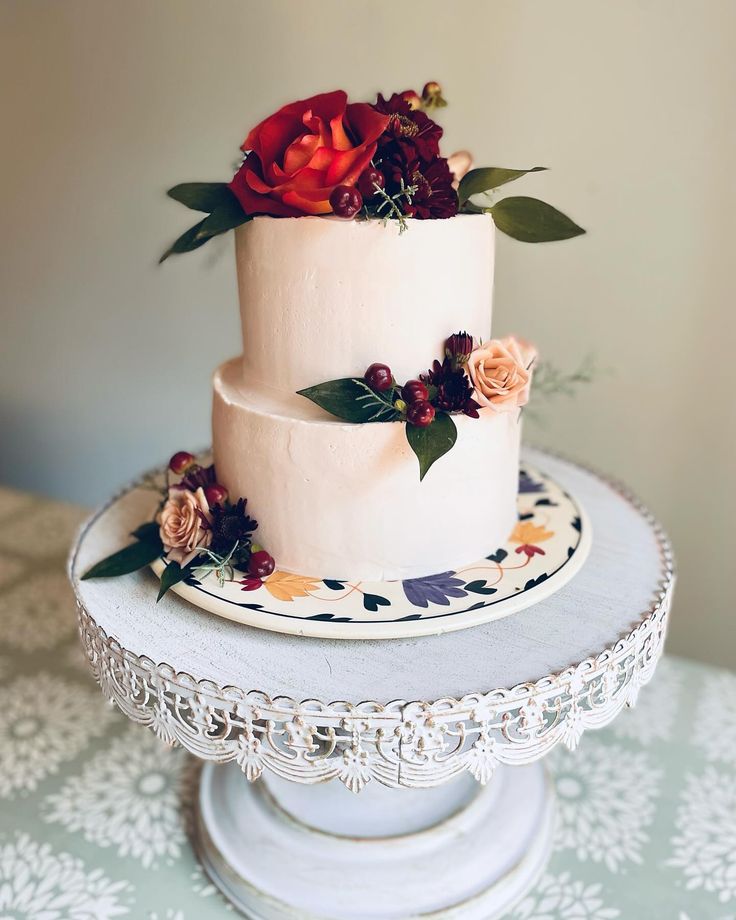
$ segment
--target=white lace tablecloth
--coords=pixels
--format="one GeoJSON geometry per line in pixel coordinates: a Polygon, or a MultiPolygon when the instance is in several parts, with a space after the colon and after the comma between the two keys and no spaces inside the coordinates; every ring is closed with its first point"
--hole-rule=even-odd
{"type": "MultiPolygon", "coordinates": [[[[197,765],[180,749],[166,749],[149,730],[134,725],[105,703],[90,676],[77,639],[74,603],[65,576],[65,554],[85,511],[0,488],[0,916],[41,920],[105,920],[119,916],[147,920],[210,920],[232,914],[200,869],[188,841],[189,806],[196,787],[197,765]]],[[[555,853],[541,881],[508,917],[522,920],[736,920],[736,675],[679,659],[665,657],[635,710],[624,712],[610,728],[586,734],[575,754],[558,747],[548,759],[556,787],[559,813],[555,853]]]]}

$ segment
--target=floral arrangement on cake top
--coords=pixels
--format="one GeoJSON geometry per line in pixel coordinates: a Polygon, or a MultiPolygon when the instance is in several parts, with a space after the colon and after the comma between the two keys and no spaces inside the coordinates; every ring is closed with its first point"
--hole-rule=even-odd
{"type": "Polygon", "coordinates": [[[379,94],[375,103],[349,103],[343,90],[325,93],[286,105],[251,130],[242,145],[243,162],[230,182],[188,182],[169,189],[168,195],[188,207],[207,215],[177,239],[160,259],[199,248],[209,240],[258,216],[297,217],[308,215],[332,215],[337,218],[395,220],[403,231],[407,219],[445,219],[460,213],[489,213],[500,231],[526,243],[569,239],[586,232],[573,221],[549,204],[528,196],[507,197],[490,204],[474,199],[544,167],[521,169],[494,167],[471,169],[472,159],[464,150],[446,158],[439,153],[442,129],[427,113],[446,104],[438,83],[426,83],[421,95],[411,89],[387,97],[379,94]]]}
{"type": "Polygon", "coordinates": [[[485,408],[498,412],[519,410],[528,403],[537,350],[530,343],[511,337],[476,344],[472,335],[462,331],[450,336],[445,343],[445,352],[442,361],[435,359],[428,371],[402,385],[397,384],[387,364],[372,363],[362,377],[337,379],[301,390],[299,394],[309,399],[334,416],[353,423],[388,422],[404,422],[407,440],[419,463],[421,481],[435,462],[453,447],[457,438],[457,429],[452,416],[462,414],[478,420],[480,410],[485,408]]]}
{"type": "Polygon", "coordinates": [[[251,539],[259,524],[246,513],[247,499],[241,498],[232,503],[225,487],[217,482],[214,465],[202,466],[190,452],[179,451],[170,458],[158,509],[153,520],[144,523],[131,534],[135,542],[95,564],[82,576],[82,580],[128,574],[145,567],[164,555],[167,565],[161,577],[158,601],[176,584],[214,574],[220,583],[234,580],[236,570],[247,576],[243,583],[269,576],[275,569],[274,560],[269,553],[251,539]]]}

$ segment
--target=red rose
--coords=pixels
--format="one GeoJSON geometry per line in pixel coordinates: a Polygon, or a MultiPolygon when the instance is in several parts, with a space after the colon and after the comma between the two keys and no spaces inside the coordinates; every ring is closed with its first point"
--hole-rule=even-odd
{"type": "Polygon", "coordinates": [[[241,149],[248,154],[229,186],[247,214],[268,214],[276,216],[300,216],[304,214],[325,214],[333,211],[328,199],[337,185],[354,185],[376,152],[376,142],[387,126],[389,118],[365,103],[348,104],[345,91],[336,91],[289,104],[263,121],[250,132],[241,149]]]}

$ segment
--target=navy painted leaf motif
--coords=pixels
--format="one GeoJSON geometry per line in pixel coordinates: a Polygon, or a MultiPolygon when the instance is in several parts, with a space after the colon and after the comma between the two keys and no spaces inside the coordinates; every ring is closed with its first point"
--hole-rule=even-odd
{"type": "Polygon", "coordinates": [[[353,621],[351,617],[338,617],[332,614],[327,613],[325,614],[313,615],[305,619],[316,621],[326,621],[338,623],[343,622],[351,622],[353,621]]]}
{"type": "Polygon", "coordinates": [[[534,579],[531,579],[526,582],[523,590],[526,591],[538,585],[547,580],[548,576],[545,572],[543,574],[534,579]]]}
{"type": "Polygon", "coordinates": [[[505,549],[501,548],[494,553],[486,557],[488,560],[499,564],[508,556],[508,552],[505,549]]]}
{"type": "Polygon", "coordinates": [[[238,603],[235,605],[248,609],[258,611],[263,610],[263,605],[256,603],[238,603]]]}
{"type": "Polygon", "coordinates": [[[579,532],[581,532],[581,521],[580,517],[575,517],[571,523],[572,523],[573,528],[577,530],[579,532]]]}
{"type": "Polygon", "coordinates": [[[568,559],[571,558],[575,551],[573,547],[568,547],[567,553],[568,557],[568,559]]]}
{"type": "Polygon", "coordinates": [[[496,593],[498,589],[491,587],[489,587],[486,580],[475,580],[465,585],[466,590],[475,593],[483,595],[490,595],[496,593]]]}
{"type": "Polygon", "coordinates": [[[534,514],[535,513],[531,512],[530,513],[520,514],[518,516],[518,520],[521,521],[529,520],[534,518],[534,514]]]}
{"type": "Polygon", "coordinates": [[[337,580],[329,579],[324,579],[323,584],[329,589],[335,591],[339,591],[345,589],[345,583],[341,581],[337,580]]]}
{"type": "Polygon", "coordinates": [[[404,580],[402,584],[407,599],[415,606],[426,608],[431,603],[445,606],[449,606],[449,598],[458,598],[466,596],[463,580],[456,577],[454,572],[450,571],[444,573],[418,578],[404,580]]]}
{"type": "Polygon", "coordinates": [[[383,597],[375,594],[365,593],[363,597],[363,604],[365,609],[371,612],[375,612],[378,611],[379,606],[390,606],[390,601],[383,597]]]}
{"type": "Polygon", "coordinates": [[[535,506],[543,506],[558,507],[558,503],[554,502],[548,498],[543,498],[535,501],[535,506]]]}
{"type": "Polygon", "coordinates": [[[411,614],[413,615],[408,615],[404,617],[399,618],[394,622],[402,622],[413,621],[418,620],[422,618],[422,614],[411,614]]]}
{"type": "Polygon", "coordinates": [[[544,484],[533,480],[526,471],[522,469],[519,475],[519,494],[538,493],[544,491],[544,484]]]}

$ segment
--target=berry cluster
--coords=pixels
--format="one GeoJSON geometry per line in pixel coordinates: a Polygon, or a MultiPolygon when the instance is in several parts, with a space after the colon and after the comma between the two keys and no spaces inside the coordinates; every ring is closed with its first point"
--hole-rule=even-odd
{"type": "Polygon", "coordinates": [[[464,369],[467,357],[473,347],[473,338],[467,332],[458,332],[450,337],[445,344],[445,356],[442,362],[435,360],[429,371],[418,379],[409,380],[402,386],[398,386],[389,367],[381,363],[372,363],[364,373],[364,380],[375,392],[389,395],[396,410],[407,423],[419,427],[428,427],[433,421],[437,412],[462,413],[477,419],[479,405],[473,398],[473,387],[464,369]]]}

